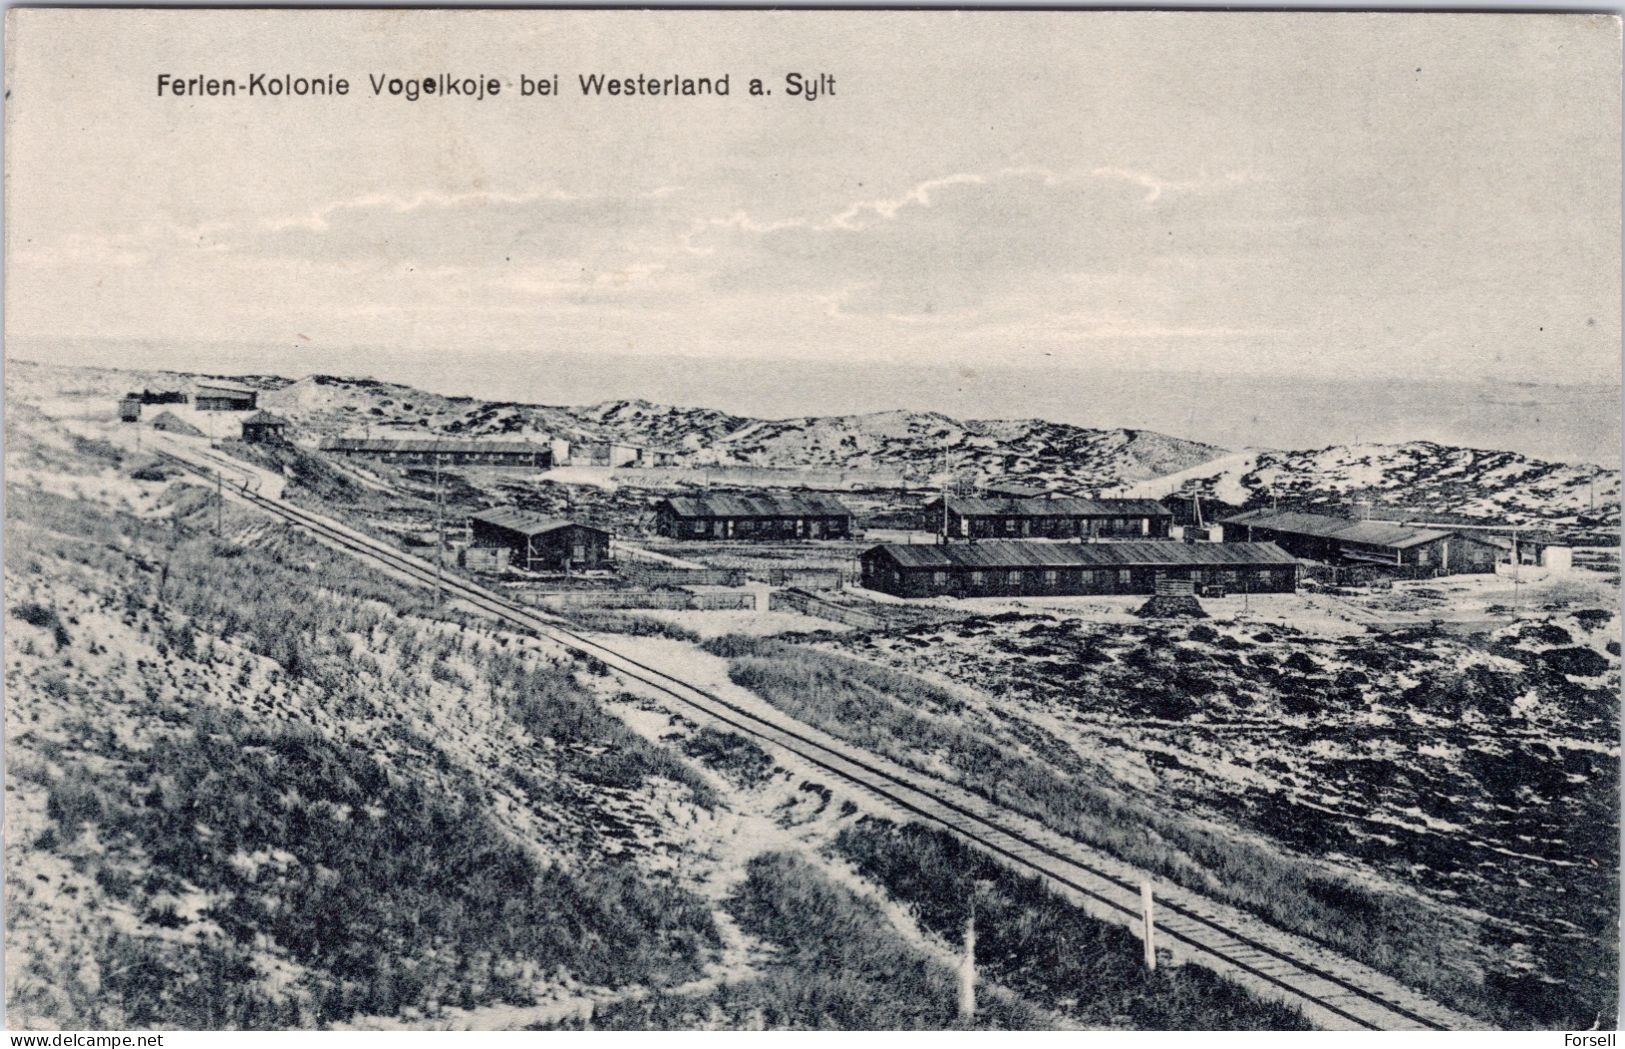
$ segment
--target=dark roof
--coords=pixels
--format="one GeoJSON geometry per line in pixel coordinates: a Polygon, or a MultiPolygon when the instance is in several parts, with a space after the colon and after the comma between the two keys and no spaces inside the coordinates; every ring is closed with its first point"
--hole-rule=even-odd
{"type": "Polygon", "coordinates": [[[601,532],[606,531],[566,519],[545,516],[510,507],[496,507],[471,515],[471,520],[478,521],[506,530],[529,536],[539,535],[571,527],[579,527],[601,532]]]}
{"type": "Polygon", "coordinates": [[[769,494],[720,494],[695,497],[671,497],[664,501],[679,517],[773,517],[796,516],[849,516],[851,511],[835,497],[821,493],[806,493],[791,495],[769,494]]]}
{"type": "MultiPolygon", "coordinates": [[[[963,516],[1094,517],[1155,517],[1172,516],[1172,512],[1158,501],[1147,499],[1090,499],[1071,497],[1031,498],[996,498],[947,496],[950,511],[963,516]]],[[[940,505],[940,498],[927,505],[940,505]]]]}
{"type": "Polygon", "coordinates": [[[1011,483],[992,483],[983,486],[981,493],[983,497],[992,498],[1025,498],[1042,497],[1047,490],[1040,486],[1011,483]]]}
{"type": "Polygon", "coordinates": [[[200,391],[207,391],[212,394],[233,394],[246,397],[254,395],[257,391],[252,389],[232,384],[212,381],[198,381],[194,386],[200,391]]]}
{"type": "Polygon", "coordinates": [[[527,441],[501,441],[374,438],[339,437],[322,440],[320,450],[355,452],[450,453],[483,454],[506,452],[529,454],[545,454],[549,451],[547,447],[527,441]]]}
{"type": "Polygon", "coordinates": [[[1450,531],[1427,529],[1375,520],[1353,520],[1303,512],[1256,510],[1225,518],[1220,524],[1243,524],[1275,531],[1343,542],[1397,549],[1403,549],[1452,536],[1450,531]]]}
{"type": "Polygon", "coordinates": [[[285,426],[289,425],[288,421],[264,410],[259,410],[242,419],[243,425],[258,425],[285,426]]]}
{"type": "Polygon", "coordinates": [[[873,548],[864,555],[884,554],[904,568],[1119,568],[1142,566],[1246,565],[1295,565],[1296,559],[1272,543],[1189,543],[1170,541],[1086,543],[1054,543],[998,540],[940,545],[916,544],[884,544],[873,548]]]}

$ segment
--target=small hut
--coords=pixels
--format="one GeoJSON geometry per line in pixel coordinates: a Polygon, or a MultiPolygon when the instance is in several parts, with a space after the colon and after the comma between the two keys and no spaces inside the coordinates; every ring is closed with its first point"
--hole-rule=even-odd
{"type": "Polygon", "coordinates": [[[242,439],[245,443],[275,444],[286,443],[287,439],[288,421],[264,410],[259,410],[241,421],[242,439]]]}

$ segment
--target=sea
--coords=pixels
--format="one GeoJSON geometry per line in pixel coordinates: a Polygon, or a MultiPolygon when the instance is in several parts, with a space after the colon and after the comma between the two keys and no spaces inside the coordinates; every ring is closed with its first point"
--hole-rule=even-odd
{"type": "Polygon", "coordinates": [[[8,340],[7,356],[75,365],[298,377],[317,373],[380,379],[447,395],[559,405],[635,399],[769,418],[853,414],[902,409],[939,412],[960,419],[1037,418],[1087,427],[1145,429],[1234,449],[1254,447],[1305,449],[1352,443],[1420,441],[1517,452],[1540,459],[1618,467],[1621,461],[1621,388],[1615,383],[1526,383],[1405,377],[1377,379],[1332,376],[1000,366],[885,362],[837,363],[808,359],[752,359],[500,349],[440,353],[420,350],[114,340],[8,340]]]}

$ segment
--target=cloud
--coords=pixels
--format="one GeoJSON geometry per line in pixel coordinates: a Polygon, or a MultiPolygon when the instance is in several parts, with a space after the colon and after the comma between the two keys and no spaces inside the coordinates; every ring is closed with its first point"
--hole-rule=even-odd
{"type": "Polygon", "coordinates": [[[1009,296],[1047,287],[1066,299],[1077,294],[1077,277],[1140,272],[1163,257],[1257,251],[1269,225],[1279,225],[1285,217],[1256,203],[1262,195],[1241,193],[1246,176],[1175,180],[1112,167],[1060,174],[1040,168],[1011,168],[988,173],[961,173],[924,181],[894,196],[857,202],[825,218],[758,218],[742,211],[696,224],[685,240],[693,254],[714,262],[709,279],[717,291],[757,293],[776,288],[834,297],[842,314],[906,318],[963,317],[1009,296]]]}
{"type": "Polygon", "coordinates": [[[673,242],[685,219],[672,218],[682,192],[675,187],[661,187],[647,193],[579,194],[551,188],[522,193],[476,191],[452,194],[422,193],[409,196],[374,194],[332,203],[307,213],[275,218],[251,227],[239,226],[217,234],[218,243],[240,255],[338,264],[355,263],[386,269],[403,266],[500,270],[567,261],[588,274],[634,272],[650,264],[640,257],[650,242],[673,242]]]}

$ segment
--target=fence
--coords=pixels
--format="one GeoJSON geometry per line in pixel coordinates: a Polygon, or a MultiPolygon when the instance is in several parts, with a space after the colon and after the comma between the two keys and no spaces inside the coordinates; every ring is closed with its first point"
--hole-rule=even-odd
{"type": "Polygon", "coordinates": [[[792,587],[808,590],[838,590],[855,578],[851,573],[829,568],[792,568],[759,569],[750,572],[750,577],[773,586],[792,587]]]}
{"type": "Polygon", "coordinates": [[[755,592],[715,593],[694,593],[678,590],[648,591],[629,591],[584,591],[546,594],[524,593],[521,598],[529,603],[555,609],[578,608],[680,610],[756,610],[757,598],[755,592]]]}
{"type": "Polygon", "coordinates": [[[626,562],[621,564],[620,571],[624,577],[641,586],[651,588],[665,586],[713,586],[736,587],[743,586],[747,580],[746,570],[737,568],[690,568],[647,562],[626,562]]]}
{"type": "Polygon", "coordinates": [[[1300,579],[1312,580],[1318,583],[1339,586],[1361,586],[1383,581],[1424,579],[1436,577],[1439,573],[1437,568],[1412,565],[1352,565],[1344,566],[1324,564],[1300,565],[1300,579]]]}
{"type": "Polygon", "coordinates": [[[882,628],[886,623],[879,615],[839,605],[802,590],[790,589],[770,592],[768,605],[770,609],[788,608],[811,616],[826,619],[859,629],[872,630],[882,628]]]}

